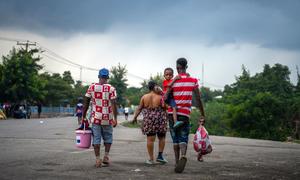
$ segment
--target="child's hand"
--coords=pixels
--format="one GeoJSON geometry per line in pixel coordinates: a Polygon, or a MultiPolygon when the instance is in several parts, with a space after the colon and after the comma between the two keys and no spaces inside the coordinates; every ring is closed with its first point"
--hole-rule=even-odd
{"type": "Polygon", "coordinates": [[[182,76],[178,75],[176,76],[175,76],[174,80],[178,80],[182,78],[180,77],[182,76]]]}

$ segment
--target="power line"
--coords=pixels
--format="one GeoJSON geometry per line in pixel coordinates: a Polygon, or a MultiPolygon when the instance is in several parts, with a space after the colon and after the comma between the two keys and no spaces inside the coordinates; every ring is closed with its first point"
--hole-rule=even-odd
{"type": "Polygon", "coordinates": [[[53,60],[60,63],[70,66],[77,68],[78,68],[78,67],[70,63],[68,63],[64,61],[58,59],[50,56],[46,54],[42,54],[42,56],[44,56],[51,60],[53,60]]]}
{"type": "Polygon", "coordinates": [[[6,41],[15,42],[23,41],[24,42],[29,40],[20,39],[16,39],[3,37],[2,37],[0,37],[0,40],[6,41]]]}
{"type": "MultiPolygon", "coordinates": [[[[16,42],[20,44],[19,41],[26,41],[28,44],[24,43],[21,45],[26,45],[26,47],[27,49],[29,45],[36,45],[40,47],[40,49],[49,54],[50,55],[43,54],[43,56],[45,56],[50,59],[64,64],[70,66],[72,66],[76,68],[79,68],[80,72],[81,82],[82,80],[82,71],[83,69],[93,71],[99,71],[99,69],[88,67],[74,62],[58,54],[46,47],[41,44],[42,43],[36,42],[32,42],[28,40],[18,39],[8,38],[4,37],[0,37],[0,40],[16,42]],[[30,44],[28,43],[32,43],[30,44]]],[[[144,80],[146,80],[147,79],[131,73],[127,73],[127,75],[137,79],[144,80]]],[[[204,84],[204,81],[203,82],[204,84]]]]}

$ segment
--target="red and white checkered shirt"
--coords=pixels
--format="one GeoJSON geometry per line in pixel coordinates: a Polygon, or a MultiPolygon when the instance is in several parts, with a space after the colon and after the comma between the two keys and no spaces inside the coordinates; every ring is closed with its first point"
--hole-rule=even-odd
{"type": "MultiPolygon", "coordinates": [[[[177,115],[181,115],[189,117],[191,112],[192,100],[192,96],[194,89],[198,88],[199,87],[197,79],[190,77],[186,76],[188,75],[183,73],[181,74],[179,74],[181,78],[181,79],[175,81],[175,82],[172,87],[173,95],[176,105],[177,111],[177,115]]],[[[169,114],[173,113],[172,112],[172,108],[169,108],[168,111],[169,114]]]]}
{"type": "Polygon", "coordinates": [[[91,98],[92,104],[92,120],[91,118],[92,123],[102,125],[111,125],[113,120],[113,116],[111,100],[116,99],[117,97],[116,91],[114,87],[109,84],[103,84],[95,83],[91,85],[90,85],[85,95],[87,97],[91,98]]]}

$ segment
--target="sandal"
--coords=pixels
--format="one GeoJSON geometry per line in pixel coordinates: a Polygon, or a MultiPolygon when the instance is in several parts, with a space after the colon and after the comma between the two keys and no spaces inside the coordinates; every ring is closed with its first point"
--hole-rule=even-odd
{"type": "Polygon", "coordinates": [[[178,162],[177,166],[175,168],[175,172],[178,173],[182,173],[185,167],[187,160],[187,158],[183,156],[182,158],[181,156],[181,158],[178,162]]]}
{"type": "Polygon", "coordinates": [[[102,166],[102,160],[100,159],[96,159],[96,162],[95,167],[97,168],[101,168],[102,166]]]}
{"type": "Polygon", "coordinates": [[[102,162],[105,166],[109,166],[110,163],[109,158],[108,156],[104,156],[103,158],[103,162],[102,162]]]}
{"type": "Polygon", "coordinates": [[[203,162],[204,160],[203,159],[203,155],[202,157],[201,153],[199,153],[197,159],[199,162],[203,162]]]}

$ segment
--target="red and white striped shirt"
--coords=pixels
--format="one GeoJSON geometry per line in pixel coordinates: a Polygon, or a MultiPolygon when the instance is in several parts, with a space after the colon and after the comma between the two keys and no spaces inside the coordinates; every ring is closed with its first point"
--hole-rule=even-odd
{"type": "MultiPolygon", "coordinates": [[[[185,116],[190,117],[192,102],[192,97],[194,89],[198,88],[199,87],[197,79],[190,77],[186,76],[188,75],[184,73],[179,74],[181,78],[182,79],[176,80],[172,87],[173,95],[174,99],[176,103],[177,113],[177,115],[181,115],[185,116]]],[[[168,113],[172,113],[172,109],[168,108],[168,113]]]]}
{"type": "Polygon", "coordinates": [[[112,109],[112,105],[110,100],[115,99],[116,99],[117,96],[115,88],[109,84],[103,84],[95,83],[91,85],[90,85],[85,96],[91,98],[92,100],[92,123],[102,125],[108,125],[112,124],[113,116],[112,109]]]}

